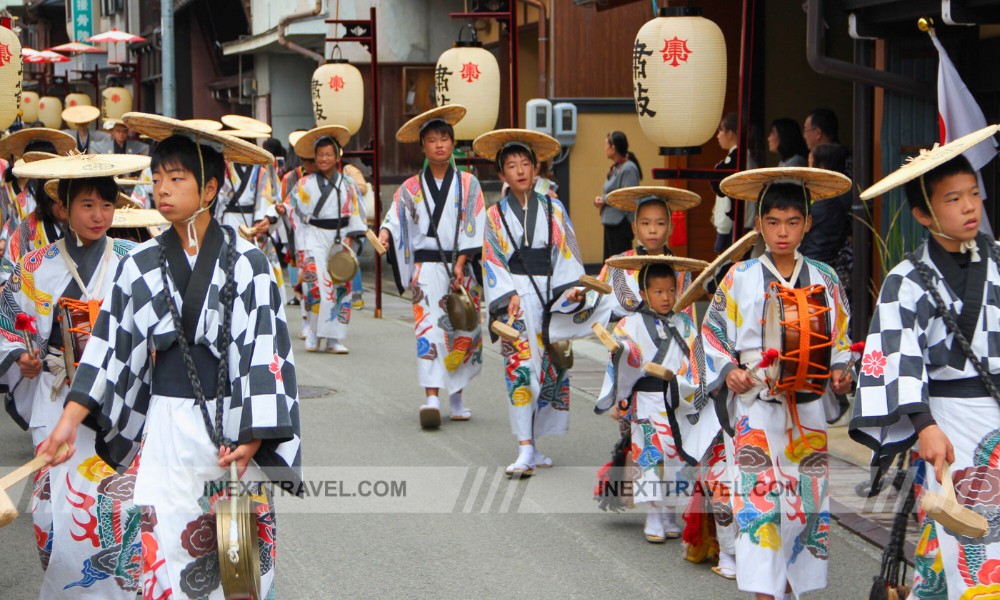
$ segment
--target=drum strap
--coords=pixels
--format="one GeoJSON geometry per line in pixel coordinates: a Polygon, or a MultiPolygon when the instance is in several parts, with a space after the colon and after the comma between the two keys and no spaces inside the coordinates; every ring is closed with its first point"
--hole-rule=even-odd
{"type": "MultiPolygon", "coordinates": [[[[428,224],[428,237],[433,237],[437,246],[441,261],[447,270],[449,280],[454,280],[454,265],[457,260],[459,241],[459,232],[464,213],[462,202],[462,184],[461,173],[454,173],[450,165],[442,184],[442,188],[438,190],[431,188],[432,181],[427,182],[430,194],[423,204],[430,220],[428,224]],[[447,260],[440,238],[436,231],[447,200],[446,190],[450,185],[449,173],[453,175],[457,180],[456,184],[458,188],[456,199],[458,210],[453,241],[453,248],[451,252],[451,261],[447,260]],[[432,200],[436,203],[433,215],[427,200],[432,200]]],[[[425,171],[425,179],[430,175],[429,171],[425,171]]]]}
{"type": "Polygon", "coordinates": [[[765,253],[759,257],[761,264],[774,275],[777,280],[784,286],[790,288],[796,287],[795,282],[797,282],[802,268],[805,261],[801,255],[797,256],[795,266],[789,280],[786,280],[777,269],[769,255],[765,253]]]}

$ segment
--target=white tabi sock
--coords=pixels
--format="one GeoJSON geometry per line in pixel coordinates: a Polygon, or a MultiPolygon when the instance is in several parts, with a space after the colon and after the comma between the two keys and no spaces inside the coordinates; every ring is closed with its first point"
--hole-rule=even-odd
{"type": "Polygon", "coordinates": [[[518,457],[516,461],[517,464],[521,464],[533,466],[532,458],[534,451],[534,445],[519,445],[518,457]]]}
{"type": "Polygon", "coordinates": [[[735,555],[730,553],[720,551],[718,565],[720,571],[727,575],[735,575],[735,555]]]}
{"type": "Polygon", "coordinates": [[[666,507],[660,506],[659,508],[662,518],[664,530],[669,533],[676,533],[680,531],[680,528],[677,523],[675,513],[673,507],[666,507]]]}
{"type": "Polygon", "coordinates": [[[449,396],[450,410],[452,414],[460,414],[464,412],[465,408],[463,404],[462,390],[453,393],[449,396]]]}
{"type": "Polygon", "coordinates": [[[425,405],[430,406],[434,408],[440,409],[440,399],[436,394],[431,396],[427,396],[425,400],[425,405]]]}

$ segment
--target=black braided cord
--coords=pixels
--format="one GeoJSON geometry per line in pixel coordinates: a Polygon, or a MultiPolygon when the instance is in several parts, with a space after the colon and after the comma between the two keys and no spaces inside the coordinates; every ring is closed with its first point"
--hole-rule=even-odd
{"type": "MultiPolygon", "coordinates": [[[[444,263],[450,281],[455,281],[454,265],[457,261],[457,257],[459,250],[459,235],[462,222],[464,218],[464,211],[462,194],[463,190],[461,176],[461,172],[456,169],[453,174],[458,180],[458,216],[456,222],[454,237],[454,244],[451,253],[451,262],[448,261],[441,242],[439,232],[434,237],[442,263],[444,263]]],[[[428,226],[428,232],[434,224],[429,202],[425,201],[424,204],[429,219],[428,226]]]]}
{"type": "Polygon", "coordinates": [[[235,293],[234,268],[236,260],[236,234],[230,226],[221,226],[229,236],[225,283],[222,289],[220,301],[223,308],[219,342],[220,358],[216,391],[216,407],[214,428],[208,410],[206,398],[193,359],[190,346],[184,332],[180,313],[171,293],[169,282],[170,278],[164,246],[163,236],[158,237],[159,249],[159,265],[168,306],[171,314],[177,338],[189,379],[191,380],[196,401],[201,411],[207,431],[215,446],[220,447],[225,446],[233,450],[236,446],[234,442],[225,438],[223,428],[224,397],[228,378],[228,357],[231,338],[231,327],[233,304],[235,293]]]}

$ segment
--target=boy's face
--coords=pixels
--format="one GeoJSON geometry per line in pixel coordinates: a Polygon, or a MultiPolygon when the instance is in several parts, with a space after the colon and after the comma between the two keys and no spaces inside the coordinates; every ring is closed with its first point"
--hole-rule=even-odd
{"type": "Polygon", "coordinates": [[[665,246],[670,228],[670,215],[665,205],[658,201],[649,201],[639,206],[633,226],[633,233],[643,247],[649,251],[657,250],[665,246]]]}
{"type": "Polygon", "coordinates": [[[331,174],[337,165],[337,149],[331,144],[326,144],[315,149],[315,161],[316,169],[325,174],[331,174]]]}
{"type": "MultiPolygon", "coordinates": [[[[973,240],[977,235],[982,211],[982,200],[976,177],[969,173],[960,173],[946,177],[933,185],[928,190],[932,207],[944,234],[961,241],[973,240]]],[[[913,209],[912,214],[919,223],[930,230],[935,228],[932,218],[927,212],[919,209],[913,209]]]]}
{"type": "Polygon", "coordinates": [[[811,217],[805,217],[798,208],[775,209],[770,210],[761,217],[757,217],[756,225],[768,247],[774,256],[793,255],[811,225],[811,217]]]}
{"type": "Polygon", "coordinates": [[[429,162],[439,164],[448,162],[453,154],[454,146],[454,140],[447,133],[435,131],[427,131],[421,141],[422,148],[426,158],[429,162]]]}
{"type": "Polygon", "coordinates": [[[520,197],[533,187],[535,166],[532,161],[527,155],[517,153],[507,157],[502,164],[502,170],[500,174],[501,180],[507,184],[513,192],[520,197]]]}
{"type": "Polygon", "coordinates": [[[171,224],[189,219],[202,204],[202,199],[206,201],[214,196],[217,189],[217,183],[214,177],[206,182],[204,192],[200,198],[198,192],[199,183],[192,172],[179,165],[161,164],[152,172],[153,182],[153,191],[157,209],[171,224]]]}
{"type": "Polygon", "coordinates": [[[676,277],[661,276],[647,278],[645,291],[640,292],[640,296],[655,313],[663,315],[667,314],[672,311],[674,305],[676,300],[676,277]]]}

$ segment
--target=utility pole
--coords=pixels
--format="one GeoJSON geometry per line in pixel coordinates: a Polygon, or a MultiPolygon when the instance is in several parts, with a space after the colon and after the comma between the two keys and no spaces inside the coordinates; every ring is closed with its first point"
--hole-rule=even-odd
{"type": "Polygon", "coordinates": [[[160,0],[161,10],[161,27],[162,85],[162,112],[164,116],[176,117],[176,84],[174,18],[174,0],[160,0]]]}

